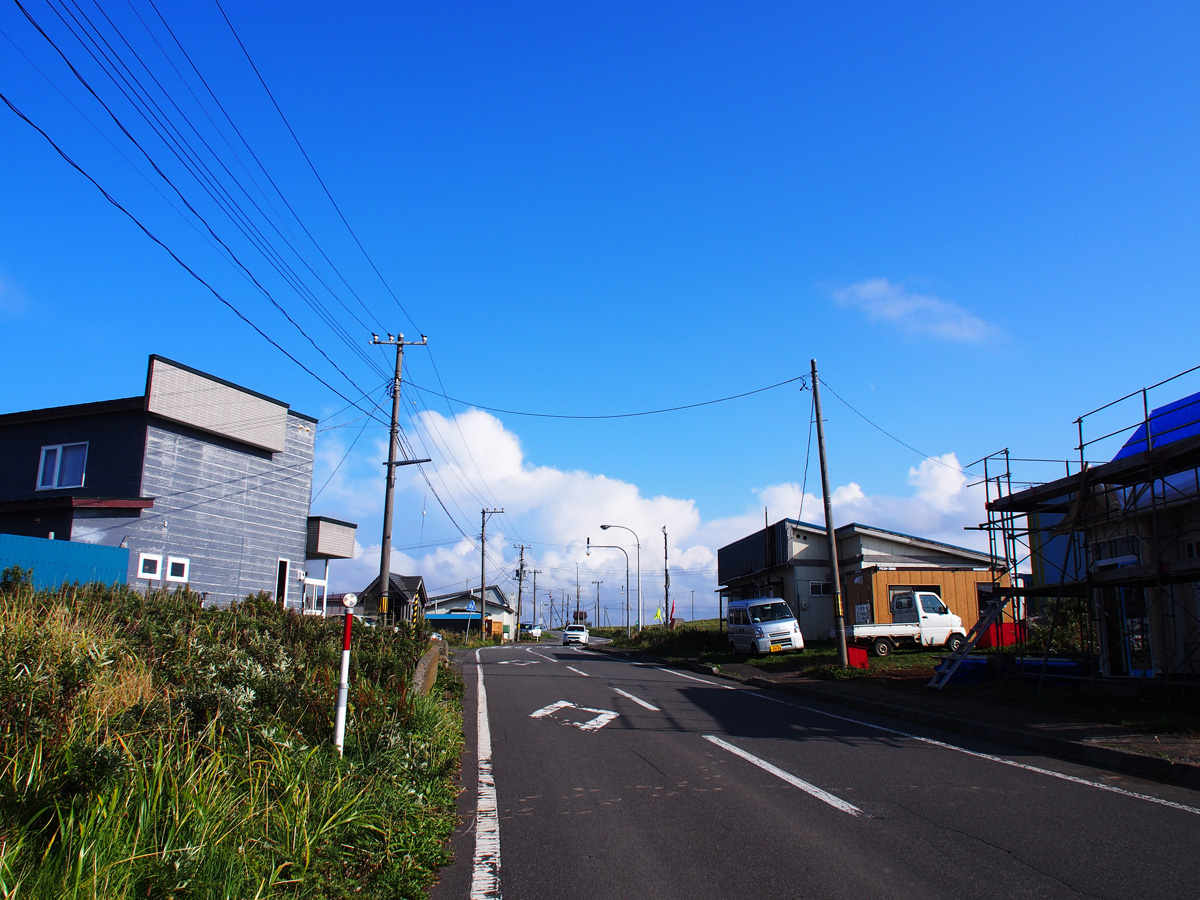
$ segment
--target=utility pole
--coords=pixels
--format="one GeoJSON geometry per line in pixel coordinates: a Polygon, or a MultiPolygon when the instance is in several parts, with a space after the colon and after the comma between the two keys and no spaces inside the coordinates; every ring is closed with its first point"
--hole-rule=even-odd
{"type": "Polygon", "coordinates": [[[600,615],[600,590],[599,585],[604,582],[601,580],[593,580],[592,582],[596,587],[596,624],[597,628],[601,624],[600,615]]]}
{"type": "MultiPolygon", "coordinates": [[[[489,510],[485,508],[481,510],[481,577],[480,600],[480,637],[484,637],[483,632],[485,608],[486,572],[486,523],[489,515],[504,514],[504,509],[495,509],[489,510]]],[[[468,621],[468,632],[469,630],[469,619],[468,621]]]]}
{"type": "Polygon", "coordinates": [[[670,627],[670,609],[669,592],[670,580],[668,564],[668,538],[666,525],[662,529],[664,539],[664,627],[670,627]]]}
{"type": "Polygon", "coordinates": [[[392,406],[388,460],[386,464],[386,482],[379,585],[380,590],[379,609],[380,615],[386,617],[389,612],[390,574],[390,562],[395,474],[395,467],[428,462],[432,460],[397,460],[399,453],[399,415],[403,346],[424,346],[427,342],[426,336],[422,334],[420,342],[404,342],[402,333],[394,337],[389,333],[386,342],[373,333],[371,344],[396,346],[395,372],[392,387],[392,406]]]}
{"type": "Polygon", "coordinates": [[[516,632],[514,635],[514,643],[519,642],[521,619],[522,597],[523,580],[525,573],[524,552],[527,547],[526,545],[515,545],[513,547],[520,550],[520,556],[517,574],[518,578],[518,597],[516,627],[516,632]]]}
{"type": "Polygon", "coordinates": [[[844,668],[848,666],[848,660],[843,603],[834,529],[825,442],[816,359],[811,359],[811,367],[814,409],[816,421],[826,529],[827,535],[827,547],[830,563],[834,610],[834,629],[839,665],[844,668]]]}
{"type": "Polygon", "coordinates": [[[537,599],[536,578],[537,574],[541,573],[541,570],[533,569],[531,573],[533,578],[533,612],[532,623],[536,626],[539,621],[537,611],[537,599]]]}
{"type": "Polygon", "coordinates": [[[581,589],[579,571],[579,565],[577,562],[576,596],[576,600],[575,615],[572,623],[577,623],[579,619],[580,603],[581,598],[580,593],[581,589]]]}
{"type": "Polygon", "coordinates": [[[691,589],[691,620],[694,624],[695,620],[694,594],[694,589],[691,589]]]}

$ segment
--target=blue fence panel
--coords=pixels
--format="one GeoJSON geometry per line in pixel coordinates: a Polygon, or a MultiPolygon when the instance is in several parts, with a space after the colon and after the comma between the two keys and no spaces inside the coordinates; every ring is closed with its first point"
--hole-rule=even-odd
{"type": "Polygon", "coordinates": [[[129,560],[129,552],[126,548],[12,535],[0,534],[0,570],[15,565],[33,569],[33,585],[40,590],[57,588],[64,583],[80,583],[99,582],[107,585],[127,583],[129,560]]]}

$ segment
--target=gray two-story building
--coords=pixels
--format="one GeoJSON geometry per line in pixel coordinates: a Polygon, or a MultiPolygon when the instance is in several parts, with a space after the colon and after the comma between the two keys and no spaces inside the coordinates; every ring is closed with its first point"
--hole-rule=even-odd
{"type": "Polygon", "coordinates": [[[343,558],[352,554],[354,525],[323,518],[310,523],[309,513],[317,419],[292,410],[285,403],[161,357],[151,356],[143,396],[0,415],[0,533],[128,549],[128,583],[151,587],[187,584],[213,603],[228,603],[265,590],[287,605],[302,606],[307,589],[311,609],[325,579],[308,575],[306,559],[343,558]]]}

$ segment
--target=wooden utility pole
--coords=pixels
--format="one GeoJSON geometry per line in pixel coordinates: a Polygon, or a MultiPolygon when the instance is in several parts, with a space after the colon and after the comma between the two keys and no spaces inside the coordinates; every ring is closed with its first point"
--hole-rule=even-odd
{"type": "Polygon", "coordinates": [[[832,512],[832,503],[830,490],[823,423],[820,399],[817,360],[811,359],[811,368],[814,409],[816,421],[827,540],[827,548],[830,562],[834,612],[834,632],[839,664],[843,669],[849,665],[846,638],[844,612],[832,512]]]}
{"type": "Polygon", "coordinates": [[[531,572],[533,580],[533,606],[532,623],[536,626],[539,622],[537,610],[537,600],[536,577],[542,570],[533,569],[531,572]]]}
{"type": "MultiPolygon", "coordinates": [[[[485,637],[483,633],[485,609],[486,573],[486,522],[489,515],[505,513],[503,509],[495,509],[489,510],[485,508],[481,510],[481,577],[480,600],[480,634],[481,638],[485,637]]],[[[469,618],[468,620],[468,634],[469,632],[469,618]]]]}
{"type": "Polygon", "coordinates": [[[518,578],[518,599],[516,623],[516,632],[513,637],[515,642],[519,641],[521,620],[522,597],[523,579],[525,574],[524,553],[527,545],[514,545],[520,552],[520,556],[517,574],[518,578]]]}
{"type": "Polygon", "coordinates": [[[600,626],[601,622],[600,611],[600,590],[599,585],[604,582],[601,580],[593,580],[592,582],[596,587],[596,627],[600,626]]]}
{"type": "Polygon", "coordinates": [[[402,333],[393,337],[390,333],[385,341],[372,334],[372,345],[394,345],[396,349],[395,371],[392,386],[392,406],[388,460],[386,464],[386,482],[379,582],[379,615],[386,617],[389,612],[390,574],[390,562],[395,476],[395,469],[399,466],[428,462],[432,460],[397,460],[399,453],[399,415],[403,346],[425,346],[428,340],[423,334],[420,342],[404,342],[402,333]]]}
{"type": "Polygon", "coordinates": [[[663,611],[664,623],[664,627],[671,627],[671,621],[669,594],[670,580],[668,562],[668,538],[667,527],[663,526],[662,530],[664,537],[664,607],[663,611]]]}

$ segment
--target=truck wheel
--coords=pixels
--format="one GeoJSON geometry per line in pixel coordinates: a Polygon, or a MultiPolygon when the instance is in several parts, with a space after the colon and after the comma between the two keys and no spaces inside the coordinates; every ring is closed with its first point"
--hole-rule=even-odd
{"type": "Polygon", "coordinates": [[[953,653],[957,652],[965,642],[964,636],[957,633],[952,633],[947,639],[944,646],[947,651],[953,653]]]}
{"type": "Polygon", "coordinates": [[[728,647],[729,645],[729,652],[736,656],[738,653],[737,647],[733,641],[730,641],[728,647]]]}
{"type": "Polygon", "coordinates": [[[894,649],[893,645],[889,639],[885,637],[881,637],[874,640],[871,645],[871,650],[874,655],[880,657],[886,657],[890,656],[894,649]]]}

